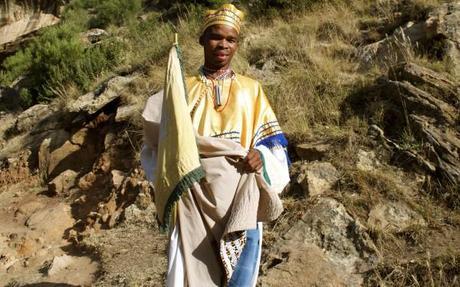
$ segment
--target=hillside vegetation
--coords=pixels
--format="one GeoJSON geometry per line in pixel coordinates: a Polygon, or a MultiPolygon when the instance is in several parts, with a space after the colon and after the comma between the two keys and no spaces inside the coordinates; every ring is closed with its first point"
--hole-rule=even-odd
{"type": "MultiPolygon", "coordinates": [[[[289,140],[289,152],[292,160],[291,183],[283,195],[285,211],[279,219],[266,227],[259,286],[302,286],[300,282],[310,282],[314,286],[460,286],[460,198],[458,166],[460,149],[459,125],[460,91],[456,63],[448,56],[447,36],[419,35],[417,28],[444,4],[460,5],[455,1],[429,0],[293,0],[246,0],[236,4],[248,14],[232,66],[236,71],[260,81],[289,140]],[[332,174],[333,180],[325,179],[328,188],[315,195],[308,175],[316,168],[321,176],[332,174]]],[[[176,32],[184,54],[186,74],[196,73],[204,58],[198,39],[203,10],[230,1],[98,0],[73,0],[66,5],[59,24],[44,29],[0,64],[0,86],[13,89],[19,98],[19,105],[13,108],[0,102],[0,114],[13,124],[0,128],[0,160],[7,162],[25,150],[30,151],[27,161],[18,156],[21,172],[11,171],[12,164],[0,165],[1,196],[23,184],[45,187],[67,169],[74,170],[74,186],[58,196],[62,202],[71,202],[75,225],[64,236],[87,255],[91,254],[101,265],[97,278],[93,278],[96,286],[159,286],[164,274],[165,238],[158,236],[156,224],[150,219],[147,226],[132,221],[132,206],[143,206],[145,198],[151,201],[148,183],[140,183],[143,176],[138,164],[142,142],[141,112],[148,97],[162,89],[168,52],[176,32]],[[53,113],[29,129],[20,127],[14,117],[41,103],[37,111],[51,109],[53,113]],[[73,108],[88,95],[113,95],[118,95],[96,111],[73,108]],[[76,141],[81,147],[63,165],[51,168],[52,152],[76,141]],[[120,106],[135,110],[129,117],[117,120],[120,106]],[[145,243],[133,233],[145,233],[153,242],[145,243]],[[131,242],[133,255],[117,250],[120,244],[129,249],[131,242]],[[116,184],[114,178],[123,171],[123,184],[116,184]],[[157,257],[145,260],[143,252],[153,252],[157,257]],[[30,167],[26,177],[20,176],[25,166],[30,167]],[[148,272],[136,268],[136,264],[149,267],[148,272]]],[[[9,286],[22,286],[13,269],[9,286]]]]}
{"type": "MultiPolygon", "coordinates": [[[[21,76],[27,75],[28,83],[19,91],[25,107],[40,102],[48,102],[54,98],[75,97],[95,87],[103,80],[115,74],[123,74],[140,69],[157,84],[162,82],[162,74],[156,71],[162,69],[173,33],[178,32],[184,49],[188,72],[193,72],[202,60],[201,50],[197,42],[201,17],[206,5],[193,4],[198,1],[181,1],[171,4],[137,1],[113,0],[107,1],[75,0],[66,7],[59,25],[42,30],[26,47],[4,61],[0,75],[0,85],[9,86],[21,76]],[[104,28],[108,33],[103,41],[93,44],[83,41],[84,33],[90,28],[104,28]]],[[[305,128],[313,124],[338,124],[338,106],[347,94],[364,80],[374,78],[377,71],[358,73],[353,49],[363,44],[359,28],[363,25],[371,25],[384,17],[388,26],[395,25],[392,21],[417,20],[439,1],[430,0],[404,1],[400,4],[395,1],[384,1],[374,4],[367,1],[354,1],[350,4],[344,1],[249,1],[240,5],[248,11],[248,22],[243,32],[239,56],[236,60],[235,67],[240,73],[251,74],[250,67],[273,66],[270,72],[276,72],[276,82],[265,80],[266,74],[254,75],[265,84],[275,107],[280,103],[294,103],[293,97],[301,101],[297,108],[302,110],[295,121],[307,126],[292,129],[305,128]],[[310,91],[312,95],[304,96],[305,91],[310,91]],[[401,13],[397,20],[393,19],[397,13],[401,13]],[[298,121],[299,116],[306,121],[298,121]]],[[[294,124],[284,115],[289,107],[279,108],[279,113],[288,129],[294,124]]],[[[388,31],[373,31],[376,37],[383,37],[388,31]]],[[[208,7],[225,1],[204,2],[208,7]]],[[[444,69],[442,62],[438,68],[444,69]]]]}

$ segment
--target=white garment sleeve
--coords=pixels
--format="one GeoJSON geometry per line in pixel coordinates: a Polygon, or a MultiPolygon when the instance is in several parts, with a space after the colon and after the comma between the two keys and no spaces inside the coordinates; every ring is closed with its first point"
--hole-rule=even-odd
{"type": "Polygon", "coordinates": [[[274,148],[270,149],[262,145],[258,145],[260,146],[254,147],[261,153],[264,158],[264,169],[268,176],[270,180],[270,185],[277,193],[281,193],[286,186],[290,181],[288,165],[288,161],[286,153],[282,146],[275,146],[274,148]]]}
{"type": "Polygon", "coordinates": [[[161,117],[163,94],[163,90],[149,97],[147,101],[146,105],[142,114],[143,120],[143,130],[144,142],[140,156],[141,164],[143,169],[144,169],[147,180],[154,183],[155,177],[155,171],[157,160],[157,152],[158,144],[159,128],[161,117]]]}
{"type": "Polygon", "coordinates": [[[144,170],[146,178],[149,182],[154,182],[155,180],[155,173],[154,173],[157,161],[157,157],[156,150],[144,144],[141,151],[140,156],[141,165],[144,170]]]}
{"type": "Polygon", "coordinates": [[[182,253],[182,247],[180,239],[179,226],[177,221],[176,224],[170,236],[168,258],[168,266],[166,287],[185,287],[186,284],[185,279],[185,272],[184,261],[182,253]]]}

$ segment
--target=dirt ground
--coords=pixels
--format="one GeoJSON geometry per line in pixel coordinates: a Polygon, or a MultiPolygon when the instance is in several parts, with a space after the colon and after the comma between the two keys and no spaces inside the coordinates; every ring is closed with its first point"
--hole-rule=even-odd
{"type": "Polygon", "coordinates": [[[71,213],[71,205],[68,199],[60,197],[50,197],[44,194],[46,189],[39,187],[41,182],[35,177],[27,177],[23,181],[0,188],[0,286],[162,286],[166,265],[166,236],[159,233],[154,222],[153,205],[143,211],[134,205],[127,209],[123,222],[112,229],[95,231],[78,243],[70,239],[71,228],[76,222],[71,213]]]}

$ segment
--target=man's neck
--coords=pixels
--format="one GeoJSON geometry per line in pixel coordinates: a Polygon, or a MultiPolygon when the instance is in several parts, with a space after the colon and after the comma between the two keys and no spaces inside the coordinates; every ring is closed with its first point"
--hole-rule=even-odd
{"type": "Polygon", "coordinates": [[[213,79],[217,79],[222,77],[226,77],[227,75],[231,74],[231,70],[232,71],[229,65],[225,67],[219,69],[211,68],[207,66],[206,67],[206,63],[202,68],[202,70],[204,74],[207,78],[213,79]]]}

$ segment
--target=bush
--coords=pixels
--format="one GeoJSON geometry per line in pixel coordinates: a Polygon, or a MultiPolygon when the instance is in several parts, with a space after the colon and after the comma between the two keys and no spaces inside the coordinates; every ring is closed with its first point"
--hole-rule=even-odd
{"type": "Polygon", "coordinates": [[[30,84],[27,92],[22,92],[28,95],[28,99],[32,98],[31,103],[40,102],[47,102],[54,98],[59,91],[63,91],[68,85],[73,84],[83,91],[89,88],[92,81],[95,78],[102,72],[118,64],[121,60],[122,43],[114,40],[103,42],[100,44],[87,47],[80,41],[78,30],[69,25],[62,25],[47,29],[38,37],[31,42],[26,49],[6,59],[3,66],[6,70],[1,73],[0,80],[2,85],[9,85],[14,80],[21,75],[26,75],[30,84]]]}
{"type": "Polygon", "coordinates": [[[19,90],[20,103],[21,107],[25,108],[29,107],[33,105],[33,100],[32,95],[31,95],[29,90],[24,88],[23,88],[19,90]]]}
{"type": "Polygon", "coordinates": [[[6,58],[2,66],[5,69],[0,71],[0,84],[5,86],[9,85],[31,67],[32,57],[30,50],[22,50],[11,56],[6,58]]]}
{"type": "Polygon", "coordinates": [[[96,15],[89,21],[89,26],[93,28],[104,28],[112,24],[119,26],[126,24],[129,20],[134,18],[136,14],[140,12],[142,8],[142,0],[99,0],[101,1],[93,0],[87,0],[86,6],[92,8],[96,11],[96,15]]]}

